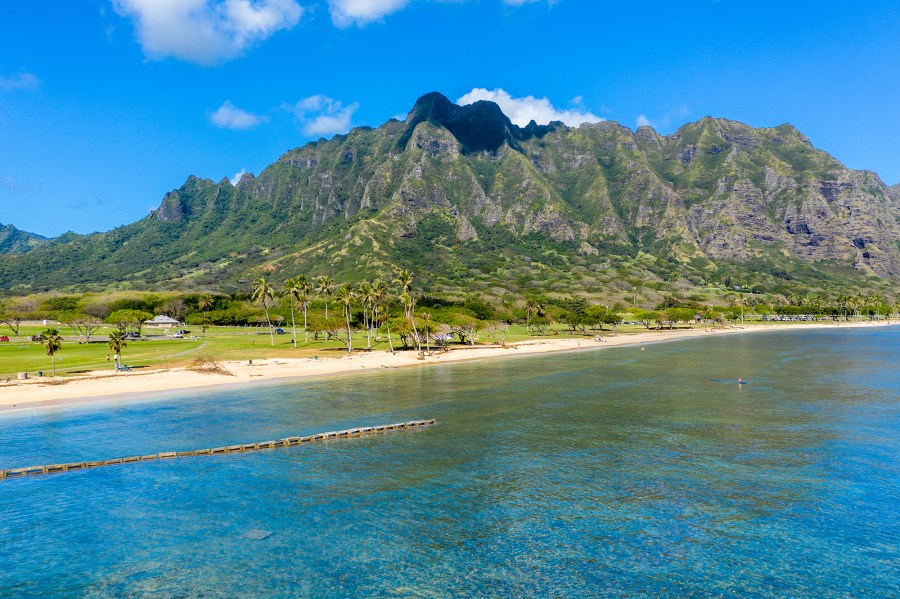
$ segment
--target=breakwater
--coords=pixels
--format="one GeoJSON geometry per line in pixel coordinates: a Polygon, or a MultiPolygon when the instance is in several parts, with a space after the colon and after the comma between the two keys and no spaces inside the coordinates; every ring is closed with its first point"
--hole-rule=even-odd
{"type": "Polygon", "coordinates": [[[19,477],[51,474],[140,462],[247,452],[297,446],[302,444],[321,442],[331,440],[380,434],[393,431],[436,425],[434,418],[427,420],[417,420],[399,423],[326,432],[305,436],[288,437],[281,439],[186,451],[173,451],[100,460],[52,464],[0,470],[0,480],[19,477]]]}

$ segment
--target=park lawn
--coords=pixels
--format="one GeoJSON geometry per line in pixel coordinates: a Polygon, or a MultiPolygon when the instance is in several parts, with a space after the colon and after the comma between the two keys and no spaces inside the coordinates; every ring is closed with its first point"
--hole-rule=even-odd
{"type": "MultiPolygon", "coordinates": [[[[316,341],[312,335],[307,343],[304,334],[298,327],[298,348],[293,348],[291,332],[286,328],[286,334],[274,335],[274,345],[267,330],[254,327],[238,327],[214,326],[204,332],[198,327],[192,327],[188,336],[183,339],[175,339],[158,330],[144,329],[144,339],[129,340],[122,354],[122,363],[138,368],[149,367],[162,368],[187,366],[197,359],[209,359],[219,361],[238,361],[269,358],[308,358],[318,356],[337,357],[346,352],[346,347],[338,341],[316,341]]],[[[113,362],[107,362],[107,356],[113,357],[107,345],[109,333],[115,328],[110,326],[99,330],[88,344],[62,326],[63,345],[56,355],[56,375],[78,374],[91,370],[113,369],[113,362]]],[[[0,378],[12,378],[19,372],[43,372],[46,377],[52,372],[51,360],[41,343],[29,341],[30,336],[47,330],[47,326],[21,326],[18,336],[8,343],[0,343],[0,378]]],[[[505,339],[506,343],[554,338],[574,338],[565,327],[560,325],[548,327],[546,335],[529,335],[525,325],[511,325],[505,339]]],[[[365,350],[367,346],[366,333],[361,331],[354,334],[353,343],[354,351],[365,350]]],[[[390,349],[386,334],[372,339],[372,350],[383,351],[390,349]]],[[[619,333],[646,331],[642,325],[624,325],[619,327],[619,333]]],[[[494,342],[481,333],[478,340],[479,345],[494,342]]],[[[393,338],[395,350],[403,349],[396,334],[393,338]]],[[[575,337],[594,336],[598,331],[590,331],[575,337]]],[[[602,334],[612,333],[607,328],[602,334]]]]}

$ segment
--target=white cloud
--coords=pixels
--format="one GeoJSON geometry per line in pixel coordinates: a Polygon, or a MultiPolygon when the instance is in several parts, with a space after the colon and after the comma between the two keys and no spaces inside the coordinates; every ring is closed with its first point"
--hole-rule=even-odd
{"type": "Polygon", "coordinates": [[[329,0],[329,5],[332,21],[337,27],[347,27],[354,24],[361,25],[378,20],[391,13],[398,11],[406,6],[410,0],[329,0]]]}
{"type": "Polygon", "coordinates": [[[560,109],[552,105],[549,99],[530,96],[522,98],[515,98],[503,89],[488,90],[483,88],[475,88],[470,92],[457,99],[456,103],[461,105],[473,103],[480,100],[495,101],[515,125],[526,126],[531,120],[535,120],[538,124],[547,124],[552,121],[560,121],[570,126],[577,126],[583,123],[594,123],[606,120],[590,112],[576,108],[560,109]]]}
{"type": "Polygon", "coordinates": [[[648,126],[658,130],[666,129],[673,124],[681,124],[690,113],[689,107],[685,104],[682,104],[668,109],[664,114],[657,118],[651,119],[644,114],[639,114],[636,120],[636,127],[648,126]]]}
{"type": "Polygon", "coordinates": [[[309,136],[323,136],[350,131],[353,115],[359,107],[359,103],[354,103],[345,107],[341,102],[320,94],[305,98],[292,105],[286,104],[281,107],[293,113],[296,119],[302,126],[303,132],[309,136]]]}
{"type": "Polygon", "coordinates": [[[117,13],[134,21],[136,35],[148,59],[159,59],[169,56],[203,65],[212,65],[234,58],[258,41],[264,40],[279,30],[293,28],[303,14],[303,8],[294,0],[112,0],[117,13]]]}
{"type": "Polygon", "coordinates": [[[0,90],[9,91],[21,89],[31,90],[39,88],[41,83],[38,77],[30,73],[24,72],[14,76],[8,77],[0,76],[0,90]]]}
{"type": "Polygon", "coordinates": [[[243,175],[247,173],[246,169],[242,168],[239,172],[235,173],[234,176],[229,179],[230,183],[235,186],[239,183],[243,175]]]}
{"type": "Polygon", "coordinates": [[[243,130],[252,128],[269,119],[264,116],[256,115],[241,109],[232,104],[230,101],[226,100],[219,109],[209,115],[210,121],[218,127],[230,129],[243,130]]]}

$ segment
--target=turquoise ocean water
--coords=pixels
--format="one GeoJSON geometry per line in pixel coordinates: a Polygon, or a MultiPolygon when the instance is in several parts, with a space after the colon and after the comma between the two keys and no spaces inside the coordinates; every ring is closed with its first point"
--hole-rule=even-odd
{"type": "Polygon", "coordinates": [[[193,394],[158,400],[0,414],[0,468],[207,447],[420,418],[437,418],[437,427],[274,451],[146,463],[0,482],[0,597],[36,596],[161,597],[321,596],[438,597],[595,596],[900,597],[900,327],[878,329],[764,333],[622,348],[378,372],[360,376],[193,394]]]}

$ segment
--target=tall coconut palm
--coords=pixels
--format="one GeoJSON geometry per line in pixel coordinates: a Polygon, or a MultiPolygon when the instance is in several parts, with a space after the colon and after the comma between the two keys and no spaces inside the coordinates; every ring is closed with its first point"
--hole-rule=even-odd
{"type": "Polygon", "coordinates": [[[865,306],[864,298],[861,293],[856,293],[851,298],[851,306],[853,310],[855,319],[859,319],[860,314],[860,310],[865,306]]]}
{"type": "Polygon", "coordinates": [[[297,345],[296,336],[295,311],[295,301],[300,299],[302,292],[298,278],[289,278],[284,280],[281,292],[282,297],[286,297],[289,299],[291,308],[291,316],[293,336],[293,345],[296,350],[297,345]]]}
{"type": "Polygon", "coordinates": [[[49,328],[40,335],[40,342],[42,346],[46,346],[46,352],[51,358],[53,373],[55,377],[55,354],[61,349],[62,339],[56,329],[49,328]]]}
{"type": "Polygon", "coordinates": [[[309,334],[307,320],[307,313],[309,305],[308,295],[311,293],[311,287],[305,275],[300,274],[297,278],[298,288],[300,292],[299,305],[303,312],[305,337],[307,344],[309,341],[309,334]]]}
{"type": "Polygon", "coordinates": [[[330,276],[324,275],[319,278],[317,290],[317,294],[324,296],[325,300],[325,318],[328,319],[328,302],[329,298],[334,292],[336,285],[330,276]]]}
{"type": "Polygon", "coordinates": [[[400,287],[401,293],[410,293],[413,280],[412,276],[409,270],[403,269],[398,272],[397,277],[394,282],[400,287]]]}
{"type": "Polygon", "coordinates": [[[263,305],[270,334],[271,341],[271,345],[274,346],[274,332],[268,310],[269,303],[274,300],[275,294],[273,286],[266,281],[263,276],[254,281],[251,299],[252,301],[261,303],[263,305]]]}
{"type": "Polygon", "coordinates": [[[421,343],[417,328],[415,323],[414,312],[416,301],[407,291],[401,294],[400,299],[404,306],[406,319],[408,319],[412,328],[417,348],[417,351],[421,351],[421,343]]]}
{"type": "Polygon", "coordinates": [[[835,300],[836,306],[840,311],[845,321],[847,320],[847,308],[848,296],[842,294],[838,294],[835,300]]]}
{"type": "Polygon", "coordinates": [[[123,349],[127,347],[127,344],[124,330],[118,329],[109,334],[108,346],[117,358],[116,363],[116,368],[118,371],[119,364],[118,359],[121,354],[123,349]]]}
{"type": "Polygon", "coordinates": [[[353,299],[357,296],[350,285],[344,285],[339,288],[336,295],[336,299],[342,304],[347,326],[348,338],[348,353],[352,352],[352,332],[350,319],[353,299]]]}
{"type": "Polygon", "coordinates": [[[203,294],[198,300],[198,309],[204,312],[204,317],[208,319],[208,311],[213,307],[214,303],[214,298],[209,294],[203,294]]]}
{"type": "Polygon", "coordinates": [[[367,348],[371,350],[371,340],[375,317],[374,311],[375,301],[375,294],[373,286],[366,282],[360,283],[359,293],[359,297],[363,304],[364,319],[367,330],[367,348]]]}
{"type": "Polygon", "coordinates": [[[743,293],[739,293],[732,298],[733,306],[740,306],[741,321],[742,327],[744,324],[744,309],[747,302],[746,297],[743,293]]]}
{"type": "Polygon", "coordinates": [[[378,334],[378,329],[381,318],[381,307],[388,294],[387,287],[379,278],[372,282],[372,314],[374,322],[373,325],[376,332],[376,341],[379,339],[378,334]]]}
{"type": "Polygon", "coordinates": [[[538,301],[534,298],[528,298],[525,303],[526,321],[526,329],[529,333],[531,330],[530,320],[532,315],[536,312],[537,305],[538,301]]]}
{"type": "Polygon", "coordinates": [[[423,312],[421,315],[424,321],[424,333],[426,345],[426,352],[430,355],[430,328],[429,324],[431,316],[431,314],[427,312],[423,312]]]}
{"type": "Polygon", "coordinates": [[[871,313],[873,318],[876,319],[878,318],[881,309],[882,303],[882,299],[880,295],[876,293],[872,293],[865,300],[868,308],[871,313]]]}

